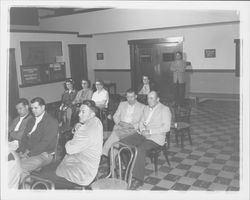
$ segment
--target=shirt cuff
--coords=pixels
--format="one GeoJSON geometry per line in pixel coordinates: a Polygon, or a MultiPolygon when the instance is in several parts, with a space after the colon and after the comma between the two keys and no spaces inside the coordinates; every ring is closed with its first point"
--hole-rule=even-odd
{"type": "Polygon", "coordinates": [[[150,136],[152,133],[152,131],[150,129],[149,132],[150,136]]]}

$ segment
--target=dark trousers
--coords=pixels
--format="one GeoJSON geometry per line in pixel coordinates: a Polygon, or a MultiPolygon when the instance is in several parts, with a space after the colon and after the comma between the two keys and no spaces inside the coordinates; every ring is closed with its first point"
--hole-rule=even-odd
{"type": "Polygon", "coordinates": [[[180,83],[176,82],[178,83],[174,83],[175,87],[175,103],[178,105],[182,105],[184,101],[185,95],[185,83],[180,83]]]}
{"type": "Polygon", "coordinates": [[[151,149],[156,147],[158,144],[150,140],[148,140],[143,136],[139,134],[136,133],[132,135],[125,138],[121,140],[121,142],[129,145],[133,145],[137,147],[137,152],[138,150],[137,157],[135,163],[135,165],[132,173],[133,177],[141,181],[144,181],[145,170],[146,158],[146,152],[151,149]]]}

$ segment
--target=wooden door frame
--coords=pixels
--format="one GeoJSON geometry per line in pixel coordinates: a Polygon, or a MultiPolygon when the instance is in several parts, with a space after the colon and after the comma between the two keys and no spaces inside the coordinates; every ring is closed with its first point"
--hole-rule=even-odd
{"type": "Polygon", "coordinates": [[[130,49],[130,62],[131,80],[131,87],[136,90],[138,87],[138,86],[135,81],[137,77],[136,77],[138,69],[136,67],[136,62],[137,62],[136,58],[138,58],[138,53],[137,49],[138,47],[142,47],[148,45],[154,45],[168,43],[181,43],[184,41],[184,37],[171,37],[167,38],[160,38],[146,39],[132,40],[128,40],[128,42],[130,49]]]}

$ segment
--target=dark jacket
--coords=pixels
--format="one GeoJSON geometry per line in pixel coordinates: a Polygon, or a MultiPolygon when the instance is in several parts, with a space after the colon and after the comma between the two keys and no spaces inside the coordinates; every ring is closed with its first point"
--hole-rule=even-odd
{"type": "Polygon", "coordinates": [[[10,140],[15,139],[13,140],[18,140],[20,141],[24,133],[27,123],[30,119],[32,117],[31,114],[28,114],[22,121],[20,125],[18,130],[16,131],[14,131],[15,128],[20,119],[20,117],[16,117],[12,122],[9,128],[9,138],[10,140]]]}
{"type": "MultiPolygon", "coordinates": [[[[150,91],[155,90],[155,87],[153,83],[149,83],[149,85],[150,91]]],[[[138,94],[140,92],[144,85],[143,83],[139,85],[137,92],[138,94]]]]}
{"type": "Polygon", "coordinates": [[[18,151],[25,152],[26,148],[30,151],[29,156],[35,156],[40,154],[44,152],[51,153],[55,151],[57,136],[59,130],[58,128],[58,124],[57,120],[52,117],[46,112],[45,112],[43,117],[41,121],[39,122],[35,131],[30,135],[27,134],[32,130],[32,129],[35,123],[35,117],[32,117],[27,123],[27,125],[22,139],[18,151]]]}

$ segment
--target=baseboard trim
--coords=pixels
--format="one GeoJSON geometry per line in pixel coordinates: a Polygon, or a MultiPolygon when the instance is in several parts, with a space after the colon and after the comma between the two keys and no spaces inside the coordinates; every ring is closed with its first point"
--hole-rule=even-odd
{"type": "Polygon", "coordinates": [[[205,101],[210,99],[221,100],[228,100],[239,101],[240,97],[240,95],[238,94],[230,94],[214,93],[206,93],[194,92],[190,92],[189,94],[189,98],[194,98],[196,103],[201,103],[199,102],[205,101]]]}

